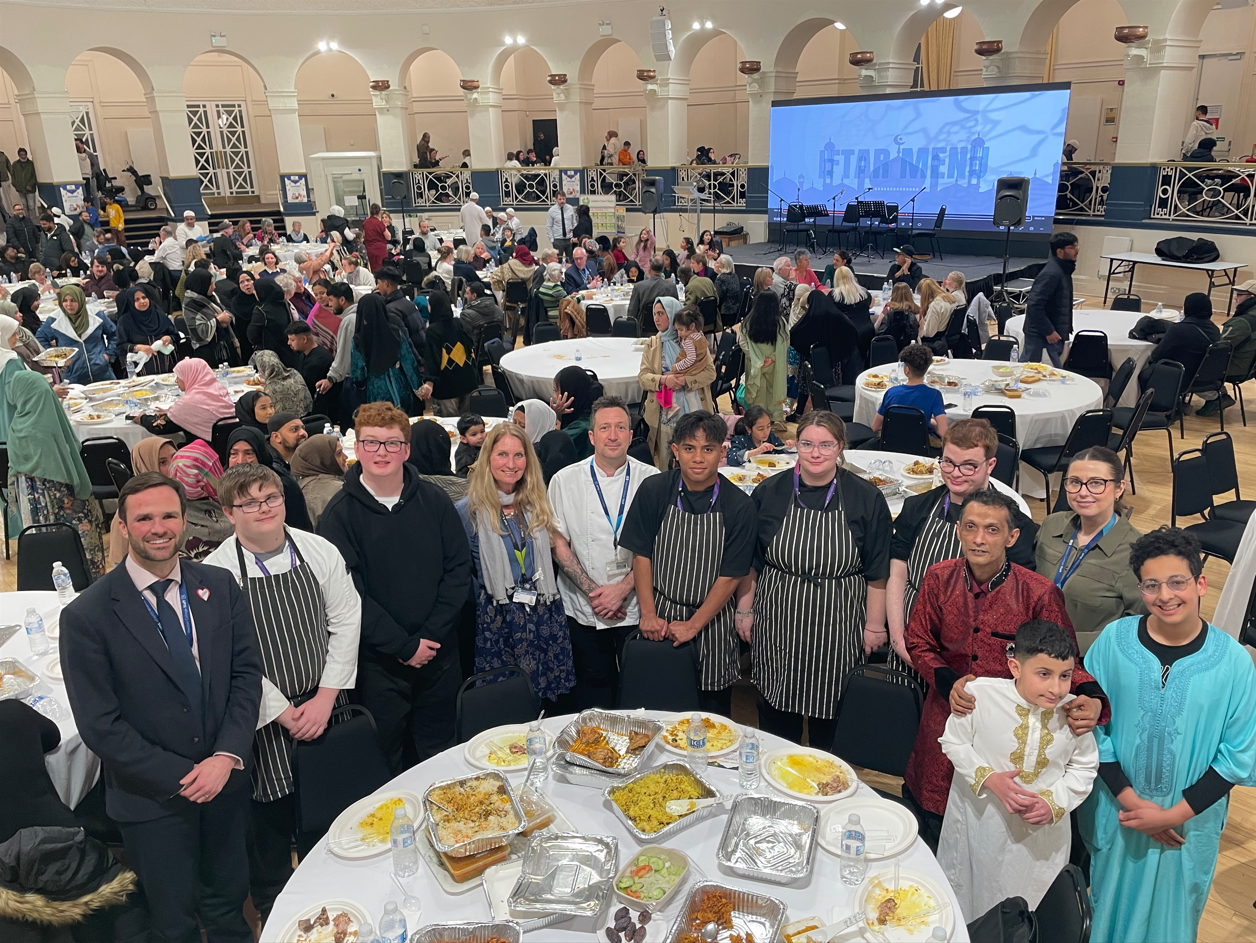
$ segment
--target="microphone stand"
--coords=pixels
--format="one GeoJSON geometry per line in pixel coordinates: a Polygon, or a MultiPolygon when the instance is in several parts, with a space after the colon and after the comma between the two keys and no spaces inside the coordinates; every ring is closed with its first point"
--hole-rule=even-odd
{"type": "Polygon", "coordinates": [[[783,208],[787,200],[785,197],[768,187],[768,193],[778,198],[778,221],[780,237],[779,246],[780,247],[776,250],[778,255],[785,251],[785,215],[783,208]]]}
{"type": "Polygon", "coordinates": [[[835,224],[833,220],[837,217],[836,210],[836,202],[846,190],[844,186],[827,201],[831,204],[829,230],[826,234],[826,241],[825,250],[828,251],[829,247],[829,237],[835,224]]]}
{"type": "Polygon", "coordinates": [[[918,196],[927,188],[927,185],[921,187],[908,202],[911,209],[911,228],[913,231],[915,226],[914,211],[914,205],[918,196]]]}

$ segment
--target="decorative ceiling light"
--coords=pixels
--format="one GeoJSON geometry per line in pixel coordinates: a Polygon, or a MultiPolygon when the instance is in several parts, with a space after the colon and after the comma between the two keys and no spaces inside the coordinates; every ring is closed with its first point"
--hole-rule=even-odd
{"type": "Polygon", "coordinates": [[[338,51],[339,47],[337,42],[332,41],[328,44],[331,51],[338,51]]]}
{"type": "Polygon", "coordinates": [[[320,52],[324,52],[328,51],[328,43],[325,41],[320,41],[317,45],[317,47],[320,52]]]}
{"type": "Polygon", "coordinates": [[[515,40],[516,44],[520,45],[524,45],[526,41],[522,35],[516,35],[515,40]]]}
{"type": "Polygon", "coordinates": [[[504,42],[507,46],[513,44],[513,37],[507,34],[504,38],[504,42]]]}
{"type": "Polygon", "coordinates": [[[835,28],[839,30],[845,30],[846,28],[845,24],[839,21],[834,23],[835,28]]]}
{"type": "Polygon", "coordinates": [[[711,20],[706,20],[704,24],[704,28],[709,29],[713,29],[713,24],[711,20]]]}
{"type": "Polygon", "coordinates": [[[949,19],[953,19],[959,16],[962,11],[962,6],[957,6],[948,10],[943,14],[943,18],[949,19]]]}
{"type": "Polygon", "coordinates": [[[695,30],[701,29],[701,23],[698,21],[694,21],[691,27],[695,30]]]}

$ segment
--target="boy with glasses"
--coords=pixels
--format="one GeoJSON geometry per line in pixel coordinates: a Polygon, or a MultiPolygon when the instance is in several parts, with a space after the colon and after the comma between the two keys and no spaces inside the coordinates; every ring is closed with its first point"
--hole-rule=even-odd
{"type": "Polygon", "coordinates": [[[1091,853],[1092,941],[1159,940],[1193,941],[1208,896],[1227,813],[1229,791],[1235,783],[1251,784],[1256,758],[1256,672],[1245,648],[1201,617],[1200,601],[1208,592],[1199,540],[1182,529],[1163,527],[1140,538],[1131,548],[1130,565],[1150,614],[1126,617],[1108,625],[1087,653],[1086,664],[1112,700],[1111,721],[1095,731],[1100,757],[1099,774],[1106,788],[1096,787],[1079,812],[1080,831],[1091,853]]]}

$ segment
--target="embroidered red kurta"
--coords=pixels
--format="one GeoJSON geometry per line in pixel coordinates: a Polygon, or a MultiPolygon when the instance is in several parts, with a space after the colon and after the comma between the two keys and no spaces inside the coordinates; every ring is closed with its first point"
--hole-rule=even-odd
{"type": "MultiPolygon", "coordinates": [[[[949,691],[955,681],[969,674],[978,677],[1009,678],[1007,647],[1021,624],[1032,619],[1052,620],[1074,635],[1062,593],[1050,580],[1010,562],[983,587],[972,580],[964,557],[938,563],[928,569],[904,636],[914,667],[930,685],[921,722],[905,774],[905,783],[922,807],[939,815],[944,815],[954,768],[938,744],[950,714],[949,691]]],[[[1070,689],[1077,694],[1079,685],[1095,682],[1078,661],[1070,689]]]]}

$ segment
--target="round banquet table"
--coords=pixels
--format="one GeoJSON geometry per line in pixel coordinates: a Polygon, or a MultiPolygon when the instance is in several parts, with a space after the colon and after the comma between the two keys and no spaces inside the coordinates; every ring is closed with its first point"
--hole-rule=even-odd
{"type": "MultiPolygon", "coordinates": [[[[351,900],[367,909],[377,924],[387,901],[401,902],[401,894],[391,877],[391,860],[388,852],[366,860],[347,861],[331,854],[324,836],[304,859],[277,900],[261,937],[262,943],[273,943],[289,921],[328,900],[351,900]]],[[[842,917],[855,911],[858,889],[841,883],[838,858],[817,846],[811,876],[801,884],[779,885],[737,876],[718,867],[715,852],[728,815],[726,808],[662,843],[685,852],[709,880],[778,898],[789,907],[785,922],[807,916],[842,917]]],[[[617,870],[642,848],[621,824],[602,795],[603,785],[575,785],[552,775],[541,790],[578,832],[615,837],[619,844],[617,870]]],[[[415,926],[407,916],[407,931],[434,923],[488,920],[492,914],[483,887],[473,880],[467,890],[453,896],[440,889],[426,863],[420,863],[418,873],[405,881],[423,905],[422,917],[415,926]]],[[[433,782],[478,772],[464,758],[462,743],[401,774],[382,789],[405,789],[420,794],[433,782]]],[[[919,838],[895,858],[869,862],[869,872],[900,860],[902,867],[924,874],[946,890],[956,918],[952,941],[967,941],[969,937],[950,886],[929,848],[919,838]]],[[[605,940],[606,917],[620,906],[612,892],[599,920],[577,916],[526,936],[524,941],[605,940]]],[[[648,926],[647,943],[662,941],[687,892],[684,888],[648,926]]],[[[739,793],[736,771],[710,766],[705,776],[722,794],[739,793]]],[[[649,748],[645,763],[650,766],[679,758],[656,743],[649,748]]],[[[760,731],[761,755],[791,743],[760,731]]],[[[546,718],[541,726],[556,736],[573,716],[546,718]]],[[[876,792],[861,782],[856,797],[876,800],[876,792]]],[[[785,798],[763,780],[755,793],[785,798]]],[[[840,808],[842,801],[816,804],[822,814],[834,805],[840,808]]],[[[511,775],[512,785],[522,782],[522,775],[511,775]]],[[[653,717],[668,716],[661,712],[646,712],[653,717]]],[[[595,782],[581,777],[579,783],[595,782]]]]}
{"type": "MultiPolygon", "coordinates": [[[[1070,373],[1071,382],[1045,380],[1031,386],[1023,398],[1012,400],[999,393],[980,393],[974,397],[974,407],[993,404],[1008,405],[1016,412],[1017,436],[1021,449],[1063,445],[1076,419],[1086,410],[1100,408],[1103,402],[1103,391],[1092,379],[1070,373]]],[[[890,373],[893,365],[884,365],[861,374],[856,383],[856,401],[853,420],[871,426],[885,391],[866,389],[863,379],[868,372],[890,373]]],[[[939,373],[959,375],[965,383],[979,384],[988,379],[996,379],[990,368],[999,362],[975,360],[950,360],[933,368],[939,373]]],[[[948,422],[970,417],[970,413],[962,408],[962,392],[960,388],[940,388],[945,404],[955,403],[946,407],[948,422]]],[[[1038,484],[1042,477],[1037,471],[1021,463],[1021,493],[1043,498],[1046,490],[1038,484]]]]}
{"type": "MultiPolygon", "coordinates": [[[[843,461],[849,471],[868,471],[873,461],[890,461],[895,474],[901,477],[903,468],[922,457],[903,453],[872,450],[850,449],[843,451],[843,461]]],[[[1026,516],[1032,517],[1029,507],[1022,497],[1008,486],[992,478],[991,482],[997,490],[1013,498],[1026,516]]],[[[892,515],[896,519],[909,495],[900,493],[886,499],[892,515]]],[[[719,471],[727,477],[751,469],[749,464],[745,466],[721,466],[719,471]]],[[[755,466],[755,470],[769,476],[788,472],[792,474],[792,469],[769,469],[755,466]]],[[[902,478],[906,485],[923,484],[922,491],[931,489],[933,484],[917,479],[902,478]]],[[[748,493],[754,491],[755,484],[739,485],[748,493]]],[[[924,459],[929,462],[937,459],[924,459]]]]}
{"type": "Polygon", "coordinates": [[[578,365],[596,373],[606,394],[622,397],[627,403],[641,400],[641,389],[638,379],[642,351],[633,348],[637,341],[632,338],[593,337],[579,339],[552,341],[518,349],[503,355],[500,364],[517,396],[548,400],[553,394],[553,381],[557,373],[567,366],[578,365]],[[577,364],[575,354],[578,349],[583,359],[577,364]]]}
{"type": "Polygon", "coordinates": [[[631,292],[631,285],[624,288],[601,289],[596,290],[593,297],[588,299],[582,297],[580,300],[581,306],[586,308],[590,304],[600,304],[606,307],[612,323],[627,316],[631,292]]]}
{"type": "MultiPolygon", "coordinates": [[[[1146,363],[1154,347],[1155,343],[1129,338],[1129,332],[1143,315],[1139,312],[1104,310],[1081,309],[1073,311],[1073,325],[1074,333],[1081,330],[1097,330],[1107,334],[1109,358],[1114,370],[1128,358],[1135,359],[1135,377],[1146,363]]],[[[1006,334],[1014,336],[1023,349],[1025,315],[1020,315],[1007,320],[1005,327],[1006,334]]],[[[1137,402],[1139,391],[1137,382],[1130,382],[1117,405],[1133,407],[1137,402]]],[[[1150,316],[1176,321],[1179,311],[1166,309],[1160,315],[1150,312],[1150,316]]],[[[1063,351],[1066,358],[1071,345],[1067,340],[1063,351]]]]}
{"type": "Polygon", "coordinates": [[[45,763],[55,788],[62,801],[71,808],[77,805],[96,783],[100,769],[100,761],[83,743],[71,711],[64,684],[50,679],[45,675],[45,669],[58,655],[58,640],[52,636],[57,635],[60,609],[55,591],[21,591],[0,594],[0,624],[22,626],[27,608],[33,606],[42,618],[49,637],[50,652],[43,656],[33,656],[23,627],[0,647],[0,658],[15,658],[37,675],[39,680],[27,696],[50,695],[61,705],[61,716],[56,722],[61,734],[61,742],[54,751],[45,755],[45,763]]]}

